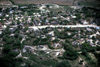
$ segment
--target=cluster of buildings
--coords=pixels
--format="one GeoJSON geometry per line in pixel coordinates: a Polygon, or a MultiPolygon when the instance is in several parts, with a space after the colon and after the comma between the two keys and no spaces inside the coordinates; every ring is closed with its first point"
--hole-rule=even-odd
{"type": "Polygon", "coordinates": [[[46,4],[47,5],[43,4],[41,5],[37,5],[21,6],[14,6],[11,8],[7,8],[5,9],[3,8],[0,13],[0,22],[3,23],[8,24],[6,25],[13,23],[13,24],[17,24],[20,23],[21,25],[26,24],[30,26],[31,25],[38,25],[36,26],[43,25],[72,25],[83,24],[81,25],[95,24],[94,19],[93,17],[86,17],[84,13],[84,11],[82,11],[82,7],[76,6],[77,7],[73,6],[69,7],[61,6],[53,4],[54,5],[46,4]]]}
{"type": "MultiPolygon", "coordinates": [[[[23,38],[20,41],[20,43],[24,43],[24,46],[22,50],[22,53],[29,52],[33,53],[37,55],[38,55],[37,51],[43,51],[46,53],[44,54],[49,54],[50,56],[55,57],[62,56],[65,51],[62,43],[67,41],[65,40],[67,40],[73,45],[81,45],[86,42],[87,42],[92,46],[94,47],[98,45],[99,47],[100,43],[100,28],[99,26],[95,27],[73,27],[75,28],[63,27],[65,28],[61,27],[55,28],[49,27],[49,25],[82,25],[96,25],[94,21],[93,23],[94,18],[92,17],[86,17],[84,13],[84,12],[81,7],[73,7],[75,6],[68,7],[56,5],[48,5],[41,4],[43,5],[39,5],[21,6],[13,6],[12,8],[2,9],[0,13],[0,35],[8,28],[9,31],[11,32],[9,36],[11,37],[15,37],[15,39],[18,39],[14,36],[16,36],[16,33],[14,32],[18,31],[17,34],[23,38]],[[37,27],[46,26],[44,25],[48,25],[48,27],[44,28],[39,28],[37,27]],[[34,29],[29,27],[32,27],[33,25],[34,29]]],[[[2,42],[2,39],[3,37],[0,38],[2,42]]]]}

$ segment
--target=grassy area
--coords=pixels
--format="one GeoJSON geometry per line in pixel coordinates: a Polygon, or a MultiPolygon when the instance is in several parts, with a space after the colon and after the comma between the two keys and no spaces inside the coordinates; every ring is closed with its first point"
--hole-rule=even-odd
{"type": "Polygon", "coordinates": [[[93,2],[79,2],[79,5],[82,6],[92,6],[96,7],[94,6],[98,7],[100,4],[100,3],[96,2],[95,3],[93,2]]]}

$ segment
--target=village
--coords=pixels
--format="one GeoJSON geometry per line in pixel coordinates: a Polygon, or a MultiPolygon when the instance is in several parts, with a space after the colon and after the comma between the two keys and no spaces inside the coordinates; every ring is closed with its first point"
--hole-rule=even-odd
{"type": "MultiPolygon", "coordinates": [[[[29,61],[34,64],[34,63],[38,65],[39,62],[40,66],[42,65],[41,62],[48,59],[50,60],[55,59],[57,63],[59,60],[60,62],[66,59],[70,62],[73,62],[70,60],[76,60],[78,61],[75,66],[70,66],[72,67],[83,66],[83,67],[87,66],[91,67],[90,66],[94,67],[94,66],[98,60],[96,59],[95,54],[97,52],[99,52],[100,44],[100,26],[97,25],[95,19],[95,12],[84,7],[74,6],[61,6],[54,4],[43,4],[39,5],[33,5],[25,6],[27,5],[19,6],[14,6],[11,8],[2,8],[0,11],[0,54],[2,57],[2,53],[12,56],[14,56],[14,58],[22,58],[29,61]],[[91,60],[91,63],[94,63],[94,65],[90,65],[88,64],[91,60]],[[38,60],[32,59],[35,58],[33,57],[38,58],[38,60]],[[33,62],[36,61],[37,61],[37,63],[33,62]],[[34,57],[31,56],[35,55],[34,56],[34,57]]],[[[26,63],[24,61],[24,64],[20,64],[23,66],[21,67],[25,67],[26,63]]],[[[43,65],[43,67],[54,67],[52,66],[48,66],[43,65]]]]}

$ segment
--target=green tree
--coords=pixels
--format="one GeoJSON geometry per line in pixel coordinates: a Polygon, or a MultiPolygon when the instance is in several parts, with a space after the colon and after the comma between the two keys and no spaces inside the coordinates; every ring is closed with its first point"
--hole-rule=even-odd
{"type": "Polygon", "coordinates": [[[84,50],[88,52],[95,52],[95,47],[92,47],[88,42],[87,44],[86,42],[82,44],[81,50],[83,51],[84,50]]]}
{"type": "Polygon", "coordinates": [[[74,50],[73,46],[70,44],[66,43],[65,45],[64,43],[64,49],[66,50],[64,54],[63,53],[63,58],[71,60],[74,60],[78,58],[78,54],[76,50],[74,50]]]}
{"type": "Polygon", "coordinates": [[[63,56],[65,59],[74,60],[78,58],[78,53],[76,51],[70,50],[72,51],[66,51],[63,56]]]}

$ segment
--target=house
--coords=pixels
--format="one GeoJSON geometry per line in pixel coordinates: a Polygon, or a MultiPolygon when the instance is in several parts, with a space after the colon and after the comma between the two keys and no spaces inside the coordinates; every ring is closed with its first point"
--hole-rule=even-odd
{"type": "Polygon", "coordinates": [[[0,17],[4,14],[0,13],[0,17]]]}
{"type": "Polygon", "coordinates": [[[63,46],[59,43],[55,43],[51,45],[53,48],[59,48],[63,46]]]}
{"type": "Polygon", "coordinates": [[[56,21],[51,21],[51,25],[58,25],[58,22],[56,21]]]}
{"type": "Polygon", "coordinates": [[[100,30],[100,27],[96,27],[97,30],[100,30]]]}
{"type": "Polygon", "coordinates": [[[3,25],[3,29],[7,28],[7,26],[5,25],[3,25]]]}
{"type": "Polygon", "coordinates": [[[48,35],[53,36],[54,36],[54,31],[52,31],[48,33],[48,35]]]}
{"type": "Polygon", "coordinates": [[[48,48],[48,46],[46,45],[41,45],[37,46],[37,49],[40,50],[47,50],[48,48]]]}
{"type": "Polygon", "coordinates": [[[86,20],[82,20],[84,21],[80,21],[85,25],[89,24],[90,23],[86,20]]]}
{"type": "Polygon", "coordinates": [[[28,52],[34,52],[34,48],[35,49],[33,46],[29,46],[25,45],[23,49],[23,53],[28,52]]]}

